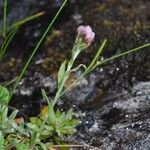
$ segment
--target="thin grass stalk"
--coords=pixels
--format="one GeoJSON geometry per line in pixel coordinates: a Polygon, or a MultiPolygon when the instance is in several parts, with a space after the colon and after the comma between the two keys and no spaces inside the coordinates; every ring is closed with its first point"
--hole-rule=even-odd
{"type": "Polygon", "coordinates": [[[100,56],[102,53],[107,42],[107,39],[105,39],[102,43],[94,58],[86,70],[86,74],[88,74],[88,72],[91,72],[92,69],[93,71],[93,67],[97,62],[100,57],[100,56]]]}
{"type": "Polygon", "coordinates": [[[13,34],[14,30],[11,30],[7,36],[3,39],[0,49],[0,57],[1,59],[1,55],[3,51],[5,46],[7,43],[7,42],[12,34],[13,34]]]}
{"type": "Polygon", "coordinates": [[[18,29],[19,28],[15,28],[9,36],[6,42],[6,44],[2,46],[2,50],[0,52],[0,61],[2,59],[4,54],[5,54],[7,48],[14,37],[15,36],[18,29]]]}
{"type": "Polygon", "coordinates": [[[26,23],[27,22],[28,22],[37,18],[45,14],[43,13],[45,12],[41,12],[39,13],[38,13],[34,15],[27,17],[26,18],[15,23],[8,28],[6,33],[4,33],[7,34],[8,33],[7,37],[6,35],[5,36],[5,38],[0,49],[0,60],[2,59],[5,52],[10,43],[15,35],[19,27],[26,23]]]}
{"type": "Polygon", "coordinates": [[[4,46],[7,42],[11,35],[13,33],[15,29],[12,29],[8,34],[3,40],[0,50],[0,54],[3,50],[4,46]]]}
{"type": "Polygon", "coordinates": [[[108,62],[116,59],[129,54],[137,51],[144,48],[149,47],[150,47],[150,43],[146,43],[148,44],[145,44],[136,48],[134,48],[132,49],[117,55],[111,57],[102,61],[97,63],[97,66],[94,67],[96,67],[100,65],[104,64],[108,62]]]}
{"type": "Polygon", "coordinates": [[[20,26],[26,23],[39,17],[45,14],[44,12],[40,12],[36,14],[25,18],[11,25],[9,29],[10,30],[17,27],[18,26],[20,26]]]}
{"type": "MultiPolygon", "coordinates": [[[[45,14],[44,12],[40,12],[38,13],[33,15],[25,18],[21,20],[20,20],[13,24],[9,27],[8,28],[6,33],[4,34],[7,34],[8,32],[12,32],[10,31],[14,29],[12,28],[15,28],[19,26],[21,26],[28,22],[33,20],[45,14]]],[[[0,36],[4,35],[3,34],[3,32],[0,32],[0,36]]]]}
{"type": "Polygon", "coordinates": [[[7,0],[4,0],[4,4],[3,17],[3,25],[2,29],[3,37],[7,36],[6,35],[7,29],[7,23],[6,19],[7,15],[7,0]]]}
{"type": "Polygon", "coordinates": [[[16,82],[11,92],[9,100],[11,99],[15,91],[19,84],[19,83],[27,70],[35,54],[42,43],[47,34],[48,33],[55,22],[59,15],[62,11],[62,10],[67,2],[69,0],[65,0],[54,17],[50,23],[46,30],[39,41],[35,48],[34,48],[32,53],[27,61],[20,74],[17,81],[16,82]]]}

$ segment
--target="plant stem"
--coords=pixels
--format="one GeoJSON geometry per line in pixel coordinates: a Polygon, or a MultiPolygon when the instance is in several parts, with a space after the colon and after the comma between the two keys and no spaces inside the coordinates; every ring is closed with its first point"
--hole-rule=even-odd
{"type": "MultiPolygon", "coordinates": [[[[62,94],[62,93],[65,83],[69,76],[71,72],[71,70],[75,61],[77,57],[80,53],[80,52],[83,50],[79,48],[79,45],[78,40],[79,36],[78,35],[73,46],[72,51],[71,59],[69,61],[67,66],[65,75],[62,81],[60,86],[57,91],[55,97],[53,101],[53,107],[54,107],[58,100],[62,94]]],[[[84,49],[87,47],[83,48],[84,49]]]]}
{"type": "Polygon", "coordinates": [[[3,37],[7,36],[6,35],[7,27],[6,16],[7,18],[7,0],[4,0],[4,5],[3,18],[3,27],[2,31],[3,33],[3,37]]]}
{"type": "Polygon", "coordinates": [[[69,91],[70,88],[78,82],[86,75],[89,73],[98,66],[99,66],[110,61],[118,58],[124,56],[128,54],[136,51],[150,46],[150,43],[146,43],[148,44],[145,44],[136,48],[132,49],[120,54],[116,55],[101,62],[96,63],[94,67],[92,67],[92,70],[88,71],[84,70],[86,71],[82,73],[80,77],[79,77],[72,83],[62,92],[58,98],[65,94],[68,90],[69,91]]]}
{"type": "Polygon", "coordinates": [[[19,27],[15,27],[17,28],[14,28],[6,38],[6,39],[2,45],[0,52],[0,61],[3,57],[3,56],[5,53],[7,49],[7,48],[12,40],[16,34],[17,31],[19,27]]]}
{"type": "Polygon", "coordinates": [[[70,71],[72,67],[73,63],[72,59],[71,59],[68,64],[67,68],[66,73],[61,83],[61,84],[58,89],[56,93],[55,97],[53,101],[53,108],[57,102],[57,101],[59,98],[61,94],[66,81],[68,79],[70,72],[70,71]],[[70,62],[71,62],[71,63],[70,64],[70,62]]]}
{"type": "Polygon", "coordinates": [[[132,49],[117,55],[111,57],[100,62],[99,61],[96,67],[100,65],[104,64],[110,61],[121,57],[129,54],[139,50],[150,46],[150,43],[146,43],[148,44],[145,44],[136,48],[134,48],[132,49]]]}
{"type": "Polygon", "coordinates": [[[102,53],[106,44],[107,40],[106,38],[102,43],[94,58],[86,70],[86,74],[88,74],[89,71],[90,73],[92,69],[93,71],[93,67],[96,63],[97,65],[97,62],[100,57],[100,56],[102,53]]]}
{"type": "Polygon", "coordinates": [[[58,89],[54,98],[53,103],[53,107],[54,107],[58,100],[61,94],[64,87],[65,83],[68,78],[70,74],[70,72],[74,63],[74,62],[81,51],[78,50],[78,45],[77,41],[78,39],[78,35],[77,37],[74,44],[72,49],[72,53],[70,61],[69,61],[67,66],[65,75],[61,83],[61,84],[58,89]],[[75,54],[76,52],[76,56],[75,54]]]}
{"type": "MultiPolygon", "coordinates": [[[[21,26],[26,23],[35,19],[45,14],[44,12],[40,12],[38,13],[33,15],[25,18],[21,20],[20,20],[13,24],[9,27],[8,26],[7,30],[5,34],[9,33],[11,30],[19,26],[21,26]]],[[[0,32],[0,36],[4,35],[3,34],[3,32],[0,32]]]]}
{"type": "Polygon", "coordinates": [[[106,44],[107,40],[105,39],[102,43],[96,55],[86,70],[82,73],[80,77],[79,77],[71,84],[62,92],[58,98],[62,96],[64,94],[75,84],[79,81],[86,75],[93,70],[93,65],[96,64],[97,61],[103,51],[104,48],[106,44]]]}
{"type": "MultiPolygon", "coordinates": [[[[15,77],[9,81],[7,81],[3,83],[2,84],[6,87],[10,85],[16,81],[18,77],[15,77]]],[[[1,83],[0,82],[0,84],[1,84],[1,83]]]]}
{"type": "Polygon", "coordinates": [[[48,33],[58,17],[64,7],[68,0],[65,0],[56,14],[53,19],[50,23],[46,30],[37,44],[35,48],[34,48],[32,53],[27,61],[20,74],[16,83],[13,88],[12,92],[11,92],[9,100],[11,99],[15,91],[18,86],[20,81],[24,75],[30,64],[34,56],[41,44],[48,33]]]}
{"type": "Polygon", "coordinates": [[[40,12],[38,13],[33,15],[25,18],[11,25],[9,29],[10,31],[13,27],[14,28],[18,26],[22,26],[21,25],[25,24],[25,23],[40,17],[41,16],[45,14],[44,12],[40,12]]]}

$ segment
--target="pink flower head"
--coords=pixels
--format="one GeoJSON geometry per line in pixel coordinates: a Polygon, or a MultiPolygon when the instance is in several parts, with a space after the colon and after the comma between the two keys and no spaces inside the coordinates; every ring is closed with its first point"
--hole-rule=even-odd
{"type": "Polygon", "coordinates": [[[91,27],[89,26],[82,26],[82,25],[78,27],[77,30],[78,35],[82,36],[87,43],[90,44],[94,41],[95,35],[95,33],[93,32],[91,27]]]}

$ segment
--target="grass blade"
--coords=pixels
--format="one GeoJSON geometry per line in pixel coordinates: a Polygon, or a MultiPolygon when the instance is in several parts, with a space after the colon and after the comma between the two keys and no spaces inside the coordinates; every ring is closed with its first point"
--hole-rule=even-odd
{"type": "MultiPolygon", "coordinates": [[[[6,34],[12,30],[12,29],[18,27],[16,26],[21,26],[28,22],[29,22],[45,14],[44,12],[40,12],[38,13],[33,15],[25,18],[21,20],[20,20],[13,24],[7,29],[7,33],[4,34],[6,34]]],[[[3,32],[0,32],[0,36],[4,35],[3,34],[3,32]]]]}
{"type": "Polygon", "coordinates": [[[9,29],[10,31],[13,27],[14,28],[18,26],[20,26],[24,24],[37,18],[45,14],[44,12],[40,12],[36,14],[25,18],[11,25],[9,29]]]}
{"type": "Polygon", "coordinates": [[[150,43],[146,43],[148,44],[145,44],[136,48],[134,48],[132,49],[117,55],[113,56],[98,63],[97,66],[100,65],[104,64],[110,61],[121,57],[129,54],[144,48],[149,47],[150,47],[150,43]]]}
{"type": "Polygon", "coordinates": [[[35,48],[34,48],[32,53],[27,61],[20,74],[17,81],[16,82],[10,95],[10,100],[11,98],[19,84],[20,81],[24,75],[28,68],[35,54],[42,43],[47,34],[50,30],[53,25],[61,12],[68,0],[64,0],[63,4],[61,6],[56,14],[52,20],[49,24],[46,30],[39,41],[35,48]]]}
{"type": "Polygon", "coordinates": [[[4,4],[3,17],[3,26],[2,30],[3,36],[4,38],[6,36],[7,28],[7,23],[6,19],[7,15],[7,0],[4,0],[4,4]]]}
{"type": "Polygon", "coordinates": [[[0,61],[2,59],[4,54],[5,54],[7,48],[14,37],[15,36],[18,29],[18,27],[16,28],[14,28],[6,38],[1,48],[0,53],[0,61]]]}
{"type": "Polygon", "coordinates": [[[100,57],[100,56],[102,53],[106,44],[107,40],[105,39],[101,45],[94,58],[86,70],[86,73],[91,72],[89,71],[93,70],[93,67],[97,62],[100,57]]]}

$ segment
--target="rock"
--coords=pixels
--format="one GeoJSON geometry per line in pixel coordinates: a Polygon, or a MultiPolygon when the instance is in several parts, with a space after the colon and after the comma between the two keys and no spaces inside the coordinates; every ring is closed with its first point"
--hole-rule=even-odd
{"type": "Polygon", "coordinates": [[[77,135],[74,140],[80,143],[83,141],[100,149],[107,150],[119,149],[120,150],[150,150],[150,111],[150,82],[141,82],[133,86],[132,93],[122,93],[122,97],[119,93],[119,96],[112,100],[108,101],[102,105],[100,103],[99,106],[100,106],[97,110],[93,110],[86,112],[86,115],[81,117],[82,122],[79,126],[77,135]]]}

